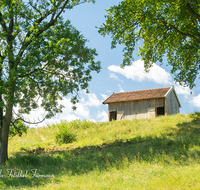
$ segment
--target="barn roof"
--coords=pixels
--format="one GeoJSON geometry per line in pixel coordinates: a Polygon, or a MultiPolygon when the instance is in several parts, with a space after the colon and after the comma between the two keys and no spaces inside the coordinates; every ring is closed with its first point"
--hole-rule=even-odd
{"type": "MultiPolygon", "coordinates": [[[[138,100],[146,99],[159,98],[163,98],[167,96],[169,92],[169,91],[174,90],[174,88],[173,86],[171,87],[160,88],[154,89],[140,90],[136,91],[122,92],[118,93],[114,93],[106,99],[103,103],[103,104],[107,104],[117,102],[124,102],[138,100]]],[[[180,103],[176,94],[177,101],[178,100],[180,106],[180,103]]]]}

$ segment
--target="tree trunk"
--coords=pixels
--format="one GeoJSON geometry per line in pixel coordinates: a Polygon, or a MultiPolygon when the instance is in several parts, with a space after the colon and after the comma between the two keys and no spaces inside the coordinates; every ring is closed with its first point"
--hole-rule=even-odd
{"type": "Polygon", "coordinates": [[[0,135],[0,164],[4,163],[8,158],[8,141],[9,129],[12,116],[12,105],[9,105],[6,110],[6,111],[3,121],[3,125],[0,132],[1,132],[0,135]]]}
{"type": "MultiPolygon", "coordinates": [[[[2,135],[3,121],[3,107],[4,106],[0,105],[0,156],[1,154],[1,149],[2,135]]],[[[0,94],[0,104],[2,104],[2,94],[0,94]]],[[[0,164],[1,162],[1,155],[0,157],[0,164]]]]}

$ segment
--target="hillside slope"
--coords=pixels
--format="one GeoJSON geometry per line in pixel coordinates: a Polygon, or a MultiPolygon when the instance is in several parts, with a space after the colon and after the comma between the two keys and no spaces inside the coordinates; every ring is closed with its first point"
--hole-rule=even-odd
{"type": "Polygon", "coordinates": [[[70,132],[76,136],[76,141],[68,144],[64,144],[60,145],[55,142],[55,135],[59,132],[58,125],[54,125],[47,127],[35,129],[28,129],[27,134],[23,134],[22,137],[15,136],[9,140],[9,159],[5,165],[0,166],[1,175],[0,185],[1,189],[100,189],[198,189],[200,185],[200,113],[185,115],[179,114],[172,116],[167,116],[148,119],[135,119],[131,121],[124,120],[107,123],[95,123],[83,121],[74,121],[70,123],[63,121],[60,125],[64,126],[66,125],[70,126],[70,132]]]}

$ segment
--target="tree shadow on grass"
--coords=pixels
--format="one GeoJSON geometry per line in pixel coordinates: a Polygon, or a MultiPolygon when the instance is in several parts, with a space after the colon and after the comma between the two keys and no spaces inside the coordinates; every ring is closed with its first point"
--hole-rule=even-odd
{"type": "MultiPolygon", "coordinates": [[[[102,172],[111,168],[114,167],[118,169],[125,167],[134,162],[160,163],[168,165],[187,165],[195,162],[199,164],[200,152],[200,114],[198,115],[193,114],[191,117],[191,121],[177,124],[177,129],[173,129],[173,132],[159,136],[149,136],[145,137],[139,136],[129,139],[118,139],[113,142],[105,143],[100,146],[87,146],[80,148],[76,148],[72,150],[54,150],[44,153],[44,149],[41,148],[37,150],[27,151],[25,153],[17,154],[8,161],[6,168],[12,169],[17,173],[22,171],[22,176],[28,169],[28,177],[24,178],[11,177],[7,178],[5,177],[1,178],[1,183],[6,187],[12,186],[16,189],[18,187],[27,187],[31,186],[36,188],[44,185],[52,181],[59,182],[60,177],[63,175],[80,175],[88,173],[95,170],[102,172]],[[35,171],[32,169],[37,169],[37,175],[49,176],[54,175],[54,178],[37,177],[33,176],[35,171]]],[[[7,171],[3,168],[2,173],[7,171]]]]}

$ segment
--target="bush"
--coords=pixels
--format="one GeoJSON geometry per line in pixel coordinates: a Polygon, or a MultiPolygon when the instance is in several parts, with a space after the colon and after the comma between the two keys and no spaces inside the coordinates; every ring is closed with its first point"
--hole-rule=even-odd
{"type": "Polygon", "coordinates": [[[85,120],[82,121],[79,119],[69,122],[65,121],[61,121],[61,123],[56,125],[51,125],[53,128],[57,127],[59,128],[59,132],[56,133],[55,139],[57,143],[61,144],[66,143],[64,144],[70,143],[76,140],[75,135],[69,130],[72,129],[80,129],[78,128],[86,129],[92,127],[94,124],[94,122],[85,120]]]}
{"type": "Polygon", "coordinates": [[[57,126],[59,129],[59,130],[56,134],[55,139],[57,143],[61,144],[65,144],[70,143],[76,140],[75,135],[70,131],[69,126],[64,123],[60,123],[62,124],[58,124],[57,126]]]}

